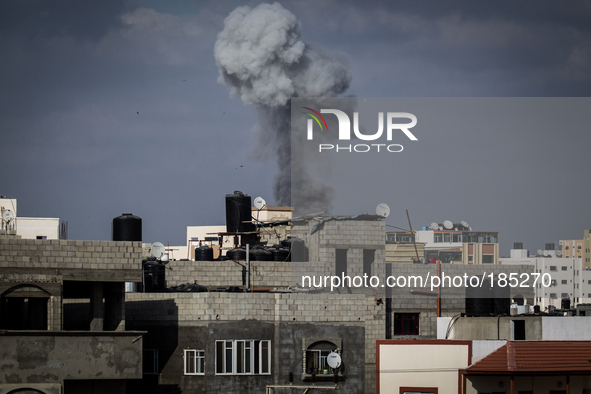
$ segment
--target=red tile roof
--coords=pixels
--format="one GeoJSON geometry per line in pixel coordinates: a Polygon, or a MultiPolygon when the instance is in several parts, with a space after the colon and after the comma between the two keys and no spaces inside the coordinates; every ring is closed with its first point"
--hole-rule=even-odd
{"type": "Polygon", "coordinates": [[[591,373],[591,341],[510,341],[498,349],[465,370],[465,374],[496,374],[568,373],[591,373]]]}

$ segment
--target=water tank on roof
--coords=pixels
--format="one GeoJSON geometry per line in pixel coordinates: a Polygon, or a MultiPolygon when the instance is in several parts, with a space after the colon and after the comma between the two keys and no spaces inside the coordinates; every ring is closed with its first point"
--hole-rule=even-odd
{"type": "Polygon", "coordinates": [[[166,288],[165,265],[157,262],[149,260],[143,263],[144,279],[144,286],[145,292],[152,292],[166,288]]]}
{"type": "Polygon", "coordinates": [[[273,256],[272,252],[267,250],[263,248],[253,248],[251,249],[250,250],[250,259],[253,261],[273,261],[273,256]]]}
{"type": "Polygon", "coordinates": [[[521,242],[515,242],[514,245],[514,249],[523,249],[523,243],[521,242]]]}
{"type": "Polygon", "coordinates": [[[246,260],[246,249],[243,247],[238,247],[228,251],[225,256],[230,260],[246,260]]]}
{"type": "Polygon", "coordinates": [[[233,194],[229,194],[225,196],[226,206],[226,231],[230,233],[243,232],[249,232],[254,231],[254,226],[251,221],[252,220],[251,209],[251,197],[239,191],[235,191],[233,194]]]}
{"type": "Polygon", "coordinates": [[[112,226],[112,241],[142,241],[142,219],[130,213],[123,213],[122,215],[117,217],[113,219],[112,226]]]}
{"type": "Polygon", "coordinates": [[[213,255],[214,255],[213,250],[211,247],[207,246],[199,246],[201,247],[196,247],[194,252],[195,261],[212,261],[214,260],[213,255]]]}

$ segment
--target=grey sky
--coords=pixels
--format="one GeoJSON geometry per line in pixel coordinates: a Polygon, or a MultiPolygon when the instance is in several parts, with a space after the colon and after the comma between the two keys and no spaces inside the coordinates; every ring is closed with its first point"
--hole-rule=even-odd
{"type": "MultiPolygon", "coordinates": [[[[2,179],[0,193],[18,200],[19,216],[59,217],[68,221],[71,239],[109,239],[111,218],[128,211],[144,218],[144,241],[183,244],[186,226],[224,223],[224,195],[238,189],[272,203],[272,180],[277,170],[273,153],[257,148],[257,110],[230,96],[228,88],[220,83],[212,49],[225,17],[237,6],[259,4],[234,1],[95,1],[10,1],[0,5],[0,119],[2,179]]],[[[581,1],[563,3],[534,1],[510,2],[437,1],[367,2],[337,1],[281,1],[302,23],[303,41],[348,55],[352,81],[347,94],[368,97],[587,97],[591,89],[591,4],[581,1]]],[[[479,205],[458,206],[456,190],[466,187],[452,171],[435,204],[430,199],[421,205],[426,183],[418,179],[415,187],[393,197],[390,206],[403,199],[389,224],[405,226],[403,211],[408,207],[415,226],[427,225],[433,220],[466,220],[475,228],[501,232],[502,254],[506,254],[514,241],[523,241],[531,251],[558,239],[580,238],[591,222],[586,196],[591,192],[584,159],[589,147],[588,130],[578,126],[574,130],[566,126],[551,135],[526,135],[518,146],[537,151],[518,167],[520,151],[474,157],[474,161],[484,158],[498,179],[491,193],[473,192],[486,210],[478,211],[479,205]],[[525,181],[528,193],[512,201],[507,194],[525,181]],[[513,203],[525,206],[517,218],[513,203]],[[512,168],[507,167],[506,155],[512,155],[512,168]]],[[[438,145],[451,151],[469,151],[486,144],[502,148],[504,144],[476,131],[467,138],[438,137],[438,145]]],[[[419,157],[396,161],[396,170],[409,166],[429,179],[433,165],[419,157]]],[[[467,178],[482,167],[464,166],[459,173],[467,178]]]]}

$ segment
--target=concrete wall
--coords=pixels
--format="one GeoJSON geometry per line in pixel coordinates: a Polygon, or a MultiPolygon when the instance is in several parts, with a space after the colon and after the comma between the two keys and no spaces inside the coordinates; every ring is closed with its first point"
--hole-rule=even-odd
{"type": "Polygon", "coordinates": [[[116,281],[114,282],[133,281],[141,282],[141,256],[142,250],[140,242],[90,241],[72,240],[0,239],[0,275],[29,275],[32,271],[37,275],[55,275],[65,280],[116,281]]]}
{"type": "MultiPolygon", "coordinates": [[[[398,393],[401,388],[439,388],[438,393],[445,394],[458,394],[458,376],[457,369],[467,368],[470,363],[471,351],[470,344],[464,341],[384,341],[378,342],[379,350],[379,388],[378,393],[398,393]]],[[[413,392],[418,390],[407,389],[413,392]]]]}
{"type": "MultiPolygon", "coordinates": [[[[160,376],[153,382],[169,389],[182,389],[183,393],[220,392],[228,393],[261,392],[270,384],[288,384],[289,372],[294,372],[295,383],[301,380],[303,358],[302,343],[307,338],[340,338],[342,342],[342,354],[347,380],[340,384],[340,391],[352,393],[363,392],[365,383],[366,318],[374,312],[370,308],[371,303],[362,295],[329,295],[257,293],[128,293],[126,299],[126,323],[128,328],[147,330],[144,349],[159,349],[161,366],[160,376]],[[215,375],[215,339],[266,339],[271,341],[272,355],[272,375],[215,375]],[[183,374],[183,349],[205,349],[206,375],[192,376],[183,374]]],[[[150,377],[146,377],[138,389],[149,390],[150,377]]]]}
{"type": "Polygon", "coordinates": [[[140,333],[134,332],[109,333],[105,334],[82,332],[15,332],[5,331],[0,336],[0,358],[2,365],[0,376],[0,383],[5,384],[38,383],[62,383],[66,379],[137,379],[142,377],[142,341],[140,333]]]}

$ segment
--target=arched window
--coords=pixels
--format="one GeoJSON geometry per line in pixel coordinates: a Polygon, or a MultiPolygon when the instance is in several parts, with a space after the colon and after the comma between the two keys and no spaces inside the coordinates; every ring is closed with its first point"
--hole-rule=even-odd
{"type": "Polygon", "coordinates": [[[303,379],[308,380],[313,375],[320,377],[322,376],[333,377],[333,370],[328,366],[326,358],[330,353],[334,352],[341,354],[341,339],[328,339],[308,340],[304,339],[304,370],[303,379]]]}
{"type": "Polygon", "coordinates": [[[0,305],[0,328],[10,330],[48,330],[48,302],[50,294],[38,286],[31,284],[22,284],[13,287],[4,292],[1,296],[0,305]]]}

